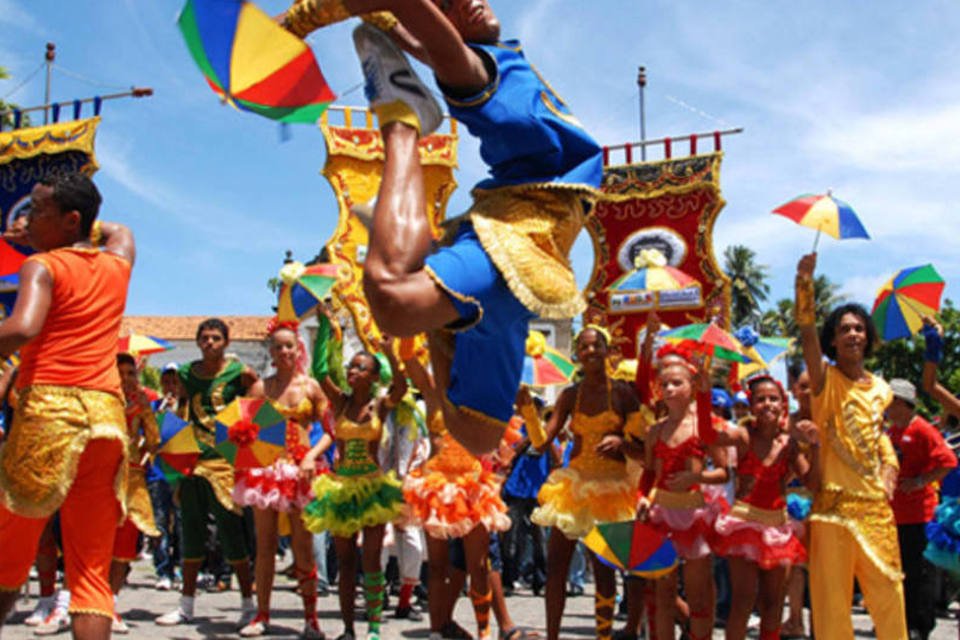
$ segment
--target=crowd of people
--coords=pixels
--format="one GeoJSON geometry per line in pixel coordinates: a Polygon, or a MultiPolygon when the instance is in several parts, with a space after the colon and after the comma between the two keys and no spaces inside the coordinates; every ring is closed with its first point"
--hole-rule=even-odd
{"type": "MultiPolygon", "coordinates": [[[[560,638],[566,597],[583,593],[586,567],[592,572],[596,638],[674,638],[678,625],[690,640],[705,640],[719,624],[729,640],[743,639],[755,611],[761,640],[805,636],[804,593],[808,585],[813,634],[820,640],[853,638],[851,606],[857,584],[880,639],[927,638],[934,626],[932,562],[952,572],[960,568],[956,497],[938,498],[957,460],[939,432],[919,415],[916,381],[884,380],[864,367],[877,336],[867,311],[854,304],[838,307],[817,327],[813,290],[816,254],[802,257],[797,270],[795,307],[802,359],[787,389],[767,372],[749,377],[737,394],[712,386],[718,364],[690,344],[653,347],[660,321],[651,312],[635,375],[612,372],[613,343],[605,327],[588,323],[573,339],[580,374],[549,408],[519,385],[529,319],[577,315],[584,307],[566,255],[599,191],[602,152],[515,44],[500,43],[497,19],[484,0],[299,0],[277,22],[298,35],[357,14],[369,22],[354,32],[371,106],[380,121],[385,161],[364,269],[365,296],[380,330],[400,336],[343,360],[337,316],[321,305],[318,333],[310,356],[296,323],[274,321],[267,331],[273,370],[263,379],[229,354],[229,328],[214,317],[197,327],[198,361],[163,367],[159,394],[141,386],[135,357],[115,352],[135,250],[129,229],[97,220],[101,197],[90,179],[78,174],[51,175],[34,186],[26,227],[8,230],[7,239],[35,248],[21,270],[17,304],[0,326],[0,355],[20,355],[3,377],[6,418],[0,468],[0,621],[7,619],[34,564],[42,596],[28,620],[41,635],[71,627],[75,638],[98,639],[127,632],[120,595],[132,562],[147,544],[156,563],[157,589],[180,588],[179,605],[154,621],[165,628],[194,624],[201,579],[227,587],[235,577],[241,603],[237,631],[242,638],[269,635],[277,549],[288,548],[304,618],[302,638],[323,638],[317,604],[336,585],[341,639],[357,638],[356,591],[363,593],[366,639],[380,639],[388,593],[388,567],[399,592],[394,617],[421,619],[414,595],[427,602],[430,638],[473,638],[452,614],[464,589],[474,610],[476,638],[492,637],[491,613],[502,639],[537,637],[511,619],[508,598],[524,578],[537,596],[543,590],[547,640],[560,638]],[[474,203],[437,248],[428,223],[417,142],[440,124],[441,112],[400,49],[431,65],[451,113],[478,137],[492,176],[473,191],[474,203]],[[585,549],[580,540],[598,524],[637,519],[668,538],[681,561],[657,578],[623,574],[626,625],[615,633],[617,571],[585,549]],[[217,449],[216,416],[239,397],[267,400],[288,420],[283,452],[267,466],[237,468],[217,449]],[[183,478],[162,473],[158,417],[173,413],[186,421],[201,453],[183,478]],[[55,588],[61,555],[65,584],[55,588]]],[[[936,378],[944,337],[933,319],[927,319],[923,388],[956,416],[959,402],[936,378]]]]}

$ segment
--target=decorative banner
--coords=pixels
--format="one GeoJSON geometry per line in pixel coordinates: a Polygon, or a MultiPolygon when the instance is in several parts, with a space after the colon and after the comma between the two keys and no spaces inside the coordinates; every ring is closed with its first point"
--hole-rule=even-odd
{"type": "MultiPolygon", "coordinates": [[[[338,302],[344,305],[353,317],[357,334],[367,349],[375,352],[380,333],[374,322],[362,289],[362,271],[368,244],[368,229],[353,208],[370,208],[378,193],[384,157],[383,143],[378,129],[374,128],[372,113],[363,109],[346,109],[344,126],[330,126],[327,113],[321,118],[320,127],[326,142],[327,158],[323,173],[332,186],[338,202],[339,220],[333,235],[326,245],[330,263],[348,266],[346,278],[337,283],[334,289],[338,302]],[[353,113],[364,114],[366,126],[358,128],[352,125],[353,113]]],[[[457,134],[455,121],[451,121],[451,132],[446,134],[435,133],[420,140],[419,148],[424,177],[426,202],[434,236],[440,237],[440,226],[445,217],[446,205],[457,185],[452,172],[457,165],[457,134]]]]}
{"type": "MultiPolygon", "coordinates": [[[[20,214],[25,213],[30,200],[30,192],[37,182],[53,173],[79,171],[91,176],[98,168],[94,152],[94,140],[100,117],[36,127],[23,128],[8,132],[0,132],[0,233],[4,232],[20,214]]],[[[18,282],[17,271],[24,255],[32,252],[29,248],[11,245],[0,240],[0,318],[5,317],[12,307],[18,282]]]]}
{"type": "Polygon", "coordinates": [[[715,221],[724,204],[719,185],[719,171],[722,153],[717,153],[631,165],[610,166],[605,169],[602,189],[607,196],[597,204],[587,223],[595,249],[593,273],[586,292],[588,306],[584,321],[601,323],[610,330],[624,358],[636,358],[638,333],[643,329],[648,311],[656,305],[662,322],[674,326],[706,321],[717,316],[726,328],[729,323],[730,292],[729,281],[717,262],[713,251],[712,234],[715,221]],[[635,269],[635,258],[645,249],[656,249],[665,256],[667,264],[700,282],[700,286],[673,291],[620,293],[606,291],[620,278],[635,269]]]}

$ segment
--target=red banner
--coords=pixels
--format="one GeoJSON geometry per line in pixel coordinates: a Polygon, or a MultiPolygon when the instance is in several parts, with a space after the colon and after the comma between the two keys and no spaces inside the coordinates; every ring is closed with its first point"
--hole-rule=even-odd
{"type": "Polygon", "coordinates": [[[729,284],[714,256],[712,238],[714,223],[725,202],[720,193],[719,172],[722,152],[685,158],[605,168],[602,189],[607,196],[598,203],[587,223],[595,248],[594,270],[587,288],[588,309],[584,316],[586,322],[599,322],[610,329],[615,344],[626,358],[636,358],[637,334],[643,329],[649,310],[656,307],[661,321],[673,327],[716,317],[726,326],[729,322],[730,293],[729,284]],[[657,295],[652,292],[608,292],[607,288],[617,279],[632,270],[639,252],[655,248],[667,259],[667,263],[697,280],[701,287],[657,295]]]}

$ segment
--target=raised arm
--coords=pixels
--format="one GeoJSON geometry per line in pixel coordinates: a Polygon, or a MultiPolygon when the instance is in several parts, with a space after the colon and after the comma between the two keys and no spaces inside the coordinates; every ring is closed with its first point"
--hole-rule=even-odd
{"type": "Polygon", "coordinates": [[[557,402],[553,413],[547,423],[546,428],[546,439],[544,445],[536,448],[542,452],[554,440],[569,418],[573,409],[575,398],[575,392],[573,387],[567,387],[561,394],[557,402]]]}
{"type": "Polygon", "coordinates": [[[381,350],[386,357],[391,368],[392,374],[392,380],[385,403],[381,403],[383,406],[384,413],[380,418],[386,418],[386,412],[400,404],[408,390],[408,386],[405,373],[396,357],[394,349],[394,339],[389,336],[384,335],[381,340],[381,350]]]}
{"type": "Polygon", "coordinates": [[[795,311],[796,322],[799,327],[804,360],[806,364],[813,394],[818,395],[822,390],[825,382],[826,370],[820,345],[816,324],[814,288],[814,273],[816,266],[817,253],[811,253],[803,257],[798,264],[795,285],[796,290],[795,311]]]}
{"type": "Polygon", "coordinates": [[[40,333],[50,310],[53,282],[52,276],[39,259],[28,259],[22,266],[19,273],[19,291],[14,308],[9,318],[0,324],[0,356],[7,358],[40,333]]]}
{"type": "Polygon", "coordinates": [[[318,328],[314,344],[311,366],[311,373],[321,386],[323,392],[329,399],[335,410],[338,411],[342,408],[345,397],[343,390],[333,380],[331,368],[331,361],[336,359],[333,352],[338,348],[342,348],[342,344],[334,336],[338,331],[332,316],[322,304],[317,311],[318,328]]]}
{"type": "Polygon", "coordinates": [[[943,355],[943,331],[941,326],[929,317],[925,317],[922,332],[926,343],[922,381],[922,388],[950,414],[960,418],[960,400],[945,387],[937,381],[937,369],[943,355]]]}
{"type": "Polygon", "coordinates": [[[100,237],[99,242],[103,246],[105,251],[119,256],[132,264],[135,262],[136,254],[134,237],[132,231],[127,227],[119,223],[108,222],[104,221],[97,221],[95,224],[95,233],[99,232],[100,237]]]}

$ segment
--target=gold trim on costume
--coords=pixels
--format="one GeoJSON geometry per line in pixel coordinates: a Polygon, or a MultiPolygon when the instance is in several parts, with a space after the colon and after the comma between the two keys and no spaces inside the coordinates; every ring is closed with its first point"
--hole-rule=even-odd
{"type": "Polygon", "coordinates": [[[497,429],[503,432],[507,427],[509,423],[501,421],[478,410],[461,405],[457,405],[450,401],[448,397],[444,397],[444,402],[448,409],[457,412],[461,412],[472,418],[482,422],[484,426],[497,429]]]}
{"type": "Polygon", "coordinates": [[[234,502],[232,495],[234,484],[234,469],[225,459],[201,459],[197,463],[192,475],[208,480],[219,503],[227,510],[238,515],[242,513],[242,509],[234,502]]]}
{"type": "Polygon", "coordinates": [[[447,294],[460,302],[467,304],[474,305],[477,310],[477,317],[463,326],[457,325],[447,330],[453,332],[463,332],[473,328],[479,324],[483,318],[484,312],[482,304],[475,298],[456,291],[447,285],[431,267],[424,265],[424,271],[437,287],[447,294]]]}
{"type": "Polygon", "coordinates": [[[798,326],[812,326],[816,324],[815,296],[813,279],[808,275],[798,275],[795,280],[795,294],[796,298],[794,312],[795,320],[798,326]]]}
{"type": "Polygon", "coordinates": [[[123,404],[118,396],[107,392],[53,385],[31,385],[20,390],[19,403],[7,440],[0,446],[0,499],[10,511],[29,518],[47,518],[60,508],[74,482],[81,457],[89,442],[98,439],[117,440],[121,446],[120,462],[114,481],[114,492],[121,509],[120,523],[126,516],[128,465],[128,440],[123,404]]]}
{"type": "Polygon", "coordinates": [[[699,508],[705,506],[705,502],[703,494],[697,491],[691,491],[677,492],[656,488],[651,493],[651,502],[664,508],[677,509],[684,509],[699,508]]]}
{"type": "Polygon", "coordinates": [[[788,522],[788,518],[786,509],[776,509],[772,510],[760,508],[742,501],[737,500],[729,511],[729,515],[748,521],[755,522],[765,525],[772,526],[782,526],[788,522]]]}
{"type": "Polygon", "coordinates": [[[314,30],[348,19],[352,16],[345,6],[343,0],[298,0],[288,9],[283,21],[283,25],[287,30],[300,38],[304,38],[314,30]]]}

